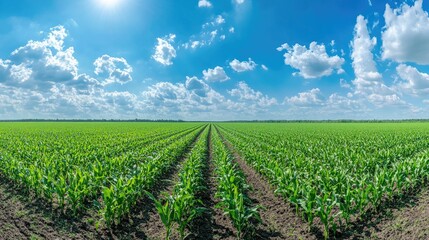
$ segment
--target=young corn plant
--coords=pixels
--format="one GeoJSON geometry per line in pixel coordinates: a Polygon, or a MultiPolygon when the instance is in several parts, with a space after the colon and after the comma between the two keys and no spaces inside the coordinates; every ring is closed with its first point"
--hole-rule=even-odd
{"type": "Polygon", "coordinates": [[[245,192],[248,187],[245,183],[245,179],[243,174],[233,162],[233,160],[217,132],[213,130],[212,137],[212,141],[214,152],[214,158],[216,169],[215,169],[218,181],[218,187],[216,195],[221,200],[217,206],[223,210],[225,215],[229,216],[237,232],[237,238],[241,239],[252,236],[254,232],[254,222],[259,223],[261,219],[258,211],[260,206],[251,206],[250,200],[246,197],[245,192]]]}
{"type": "Polygon", "coordinates": [[[201,200],[197,198],[197,194],[204,189],[204,179],[203,175],[204,161],[207,155],[207,139],[209,129],[207,128],[202,134],[192,150],[189,154],[179,173],[179,180],[175,186],[173,191],[170,195],[166,193],[162,194],[166,197],[157,200],[153,195],[147,192],[146,193],[155,203],[158,214],[159,214],[166,229],[166,239],[170,238],[174,223],[176,224],[180,239],[186,239],[186,229],[196,217],[200,216],[206,209],[204,208],[201,200]]]}
{"type": "Polygon", "coordinates": [[[167,198],[160,200],[153,196],[150,192],[146,191],[145,192],[154,203],[157,211],[160,216],[162,222],[166,229],[166,235],[165,240],[169,240],[171,236],[172,224],[173,226],[175,216],[174,211],[174,205],[175,199],[171,196],[167,196],[167,198]]]}

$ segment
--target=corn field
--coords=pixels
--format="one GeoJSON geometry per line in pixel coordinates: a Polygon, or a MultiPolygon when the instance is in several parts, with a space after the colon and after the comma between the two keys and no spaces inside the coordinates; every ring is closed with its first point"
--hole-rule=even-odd
{"type": "MultiPolygon", "coordinates": [[[[128,222],[142,206],[151,205],[154,212],[158,217],[163,230],[158,237],[165,239],[201,239],[195,229],[205,221],[204,216],[210,215],[219,210],[226,218],[234,239],[255,239],[267,219],[261,217],[267,208],[251,194],[259,189],[249,183],[249,171],[254,171],[260,181],[266,182],[274,195],[300,219],[305,223],[305,229],[315,238],[339,238],[358,221],[364,221],[389,207],[391,203],[397,202],[427,186],[429,175],[429,125],[425,123],[197,123],[1,123],[0,128],[0,178],[14,186],[31,199],[38,199],[46,203],[61,216],[71,216],[78,218],[88,212],[95,213],[94,225],[98,231],[113,231],[128,222]],[[170,187],[161,187],[164,181],[170,181],[170,187]],[[213,203],[207,203],[207,198],[213,199],[213,203]],[[314,229],[319,229],[322,235],[318,235],[314,229]]],[[[279,228],[290,228],[286,219],[279,228]]],[[[273,239],[296,239],[284,235],[273,239]]]]}

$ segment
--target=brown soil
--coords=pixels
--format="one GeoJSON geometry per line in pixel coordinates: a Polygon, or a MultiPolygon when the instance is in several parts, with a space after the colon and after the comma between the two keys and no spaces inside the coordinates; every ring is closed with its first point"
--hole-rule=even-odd
{"type": "Polygon", "coordinates": [[[256,234],[255,239],[314,239],[323,238],[323,235],[318,237],[308,229],[308,224],[296,215],[294,207],[293,208],[281,198],[274,195],[274,190],[253,168],[248,166],[231,144],[219,133],[224,142],[234,157],[237,163],[242,170],[246,177],[247,183],[251,186],[251,190],[247,193],[250,199],[256,204],[262,206],[260,212],[262,220],[262,224],[258,228],[256,234]]]}
{"type": "MultiPolygon", "coordinates": [[[[98,219],[98,215],[91,209],[78,218],[72,218],[52,209],[51,205],[39,199],[35,199],[22,191],[0,174],[0,240],[42,239],[163,239],[165,230],[153,205],[148,199],[142,199],[137,205],[128,219],[112,230],[100,229],[95,228],[95,223],[98,219]]],[[[336,235],[336,239],[429,239],[429,187],[424,187],[420,191],[409,194],[401,199],[397,199],[387,204],[379,213],[375,214],[360,222],[356,222],[341,234],[336,235]]],[[[260,211],[263,222],[258,226],[256,235],[254,239],[323,239],[321,232],[314,229],[310,231],[307,224],[295,213],[295,209],[281,198],[274,195],[274,190],[265,179],[253,170],[240,156],[228,142],[226,142],[239,166],[245,174],[248,183],[253,188],[247,193],[253,202],[264,207],[260,211]]],[[[201,218],[197,220],[192,228],[193,234],[187,239],[235,239],[235,231],[228,217],[224,215],[221,210],[215,207],[219,200],[215,196],[217,181],[215,177],[212,155],[211,135],[209,135],[208,144],[209,149],[205,174],[207,189],[201,193],[200,197],[208,210],[201,218]]],[[[164,191],[171,192],[174,180],[177,179],[178,165],[163,177],[171,181],[160,181],[159,185],[155,187],[153,193],[157,195],[164,191]]],[[[184,161],[186,154],[178,162],[184,161]]],[[[212,126],[210,131],[216,131],[212,126]]]]}
{"type": "Polygon", "coordinates": [[[429,188],[425,187],[418,192],[407,195],[401,199],[397,199],[391,202],[387,203],[386,207],[379,213],[374,215],[367,219],[355,224],[345,235],[344,238],[351,239],[404,239],[426,240],[429,239],[429,188]]]}
{"type": "MultiPolygon", "coordinates": [[[[131,216],[127,222],[124,221],[118,228],[114,230],[111,236],[115,239],[165,239],[166,230],[159,215],[156,210],[153,202],[146,197],[137,205],[136,211],[132,212],[131,216]]],[[[206,126],[200,131],[198,135],[188,147],[184,154],[179,159],[175,165],[163,176],[164,180],[160,181],[158,185],[154,187],[151,193],[157,198],[161,197],[162,194],[171,194],[173,191],[175,183],[177,182],[179,177],[178,174],[180,169],[181,163],[183,163],[188,156],[189,152],[192,150],[204,131],[209,126],[206,126]]],[[[172,234],[173,239],[179,238],[177,234],[173,229],[172,234]]]]}
{"type": "Polygon", "coordinates": [[[213,127],[211,125],[209,131],[208,144],[208,155],[206,167],[205,171],[206,189],[199,198],[204,202],[204,207],[208,209],[208,210],[201,218],[196,220],[193,230],[196,234],[191,236],[190,235],[190,239],[225,239],[230,240],[235,239],[235,235],[233,226],[229,218],[222,213],[221,209],[214,207],[219,203],[219,199],[215,197],[217,186],[217,182],[215,174],[215,170],[213,162],[213,154],[211,138],[211,131],[213,131],[213,127]]]}
{"type": "MultiPolygon", "coordinates": [[[[50,205],[39,199],[34,199],[22,192],[0,174],[0,240],[41,239],[163,239],[165,232],[164,227],[151,201],[145,197],[136,206],[131,213],[128,219],[122,221],[120,225],[115,227],[111,230],[103,229],[96,229],[95,226],[98,219],[97,213],[89,211],[85,213],[79,218],[73,219],[52,209],[50,205]]],[[[163,177],[170,180],[160,180],[158,185],[154,187],[152,192],[156,197],[163,191],[171,192],[175,181],[177,177],[180,164],[176,164],[163,177]]],[[[185,154],[181,156],[178,162],[182,162],[186,158],[187,154],[193,147],[203,131],[202,129],[198,136],[188,148],[185,154]]]]}
{"type": "Polygon", "coordinates": [[[24,193],[19,190],[8,181],[4,177],[0,175],[0,239],[10,240],[33,239],[100,239],[101,235],[96,230],[90,223],[94,220],[88,215],[82,217],[82,219],[72,219],[59,213],[52,211],[49,205],[40,200],[34,200],[29,198],[28,194],[24,193]]]}

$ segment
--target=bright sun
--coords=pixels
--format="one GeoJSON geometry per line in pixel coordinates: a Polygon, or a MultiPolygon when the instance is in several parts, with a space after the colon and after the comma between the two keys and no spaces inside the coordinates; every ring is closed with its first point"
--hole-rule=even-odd
{"type": "Polygon", "coordinates": [[[118,5],[121,0],[97,0],[98,4],[104,8],[108,8],[110,9],[114,8],[118,5]]]}

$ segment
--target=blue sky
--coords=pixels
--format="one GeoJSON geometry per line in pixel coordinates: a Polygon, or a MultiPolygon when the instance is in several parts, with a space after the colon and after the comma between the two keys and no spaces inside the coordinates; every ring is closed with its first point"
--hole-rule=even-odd
{"type": "Polygon", "coordinates": [[[429,5],[427,1],[327,0],[323,1],[201,0],[172,1],[162,0],[47,0],[43,1],[17,0],[13,1],[0,1],[0,119],[43,118],[101,118],[132,119],[136,118],[202,120],[299,119],[379,119],[428,118],[429,92],[429,5]]]}

